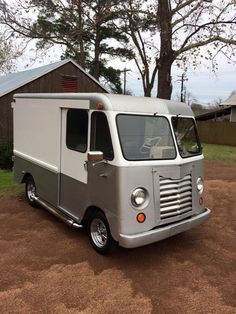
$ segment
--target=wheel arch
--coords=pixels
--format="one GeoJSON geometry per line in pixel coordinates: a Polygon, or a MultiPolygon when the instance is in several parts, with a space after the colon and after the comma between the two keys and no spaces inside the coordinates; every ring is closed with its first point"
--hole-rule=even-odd
{"type": "Polygon", "coordinates": [[[27,172],[23,174],[21,181],[21,183],[26,183],[27,179],[30,177],[32,177],[34,179],[31,173],[27,172]]]}
{"type": "Polygon", "coordinates": [[[109,227],[111,234],[115,241],[118,241],[119,237],[118,228],[117,229],[118,224],[117,217],[115,217],[108,211],[106,211],[101,208],[97,206],[92,205],[88,207],[87,208],[83,216],[81,223],[87,228],[87,226],[89,219],[94,212],[96,211],[100,212],[104,215],[108,222],[109,227]]]}
{"type": "Polygon", "coordinates": [[[87,222],[88,224],[89,219],[95,211],[101,212],[104,216],[105,214],[106,220],[107,218],[104,211],[100,208],[96,206],[92,205],[88,207],[87,208],[83,216],[82,223],[86,228],[87,226],[87,222]]]}

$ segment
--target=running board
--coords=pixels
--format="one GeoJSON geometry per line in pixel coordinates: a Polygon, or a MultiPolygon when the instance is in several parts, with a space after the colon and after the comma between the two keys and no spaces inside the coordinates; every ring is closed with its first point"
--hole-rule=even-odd
{"type": "Polygon", "coordinates": [[[65,214],[63,213],[58,209],[41,200],[39,197],[34,197],[34,200],[44,208],[54,215],[55,216],[60,219],[65,223],[71,227],[74,228],[83,228],[83,225],[79,224],[65,214]]]}

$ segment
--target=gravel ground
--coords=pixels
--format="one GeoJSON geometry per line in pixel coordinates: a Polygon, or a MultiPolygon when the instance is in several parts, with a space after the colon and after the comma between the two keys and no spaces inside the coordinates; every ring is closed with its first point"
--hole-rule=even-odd
{"type": "Polygon", "coordinates": [[[87,236],[83,230],[74,230],[69,228],[54,217],[42,209],[34,209],[28,206],[24,200],[14,198],[3,201],[0,206],[0,313],[169,313],[236,313],[236,243],[235,239],[236,195],[236,163],[212,162],[205,162],[206,174],[206,184],[205,205],[213,210],[211,218],[204,224],[194,229],[152,245],[130,250],[119,248],[116,253],[108,257],[100,256],[90,247],[87,236]]]}

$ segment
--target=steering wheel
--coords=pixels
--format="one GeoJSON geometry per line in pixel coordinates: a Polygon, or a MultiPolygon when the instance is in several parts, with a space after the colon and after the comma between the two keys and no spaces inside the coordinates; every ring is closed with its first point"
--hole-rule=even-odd
{"type": "Polygon", "coordinates": [[[161,139],[162,138],[158,136],[156,137],[151,137],[145,138],[145,142],[143,144],[139,149],[140,153],[146,153],[150,151],[151,147],[156,146],[158,145],[161,139]]]}

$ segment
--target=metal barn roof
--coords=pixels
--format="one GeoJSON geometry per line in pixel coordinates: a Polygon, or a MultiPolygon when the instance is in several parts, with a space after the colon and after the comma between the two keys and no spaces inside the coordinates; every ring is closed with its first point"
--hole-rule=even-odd
{"type": "Polygon", "coordinates": [[[81,67],[71,59],[66,59],[61,61],[53,63],[43,66],[28,70],[20,72],[14,73],[4,76],[0,76],[0,97],[1,97],[11,92],[44,75],[70,62],[74,64],[79,70],[87,75],[91,79],[99,85],[106,91],[108,92],[96,79],[89,74],[81,67]]]}
{"type": "Polygon", "coordinates": [[[227,99],[220,104],[220,105],[235,106],[236,106],[236,95],[235,93],[233,94],[227,99]]]}
{"type": "Polygon", "coordinates": [[[195,116],[195,119],[198,121],[204,121],[213,119],[226,116],[230,114],[231,112],[231,107],[227,107],[227,108],[215,110],[195,116]]]}

